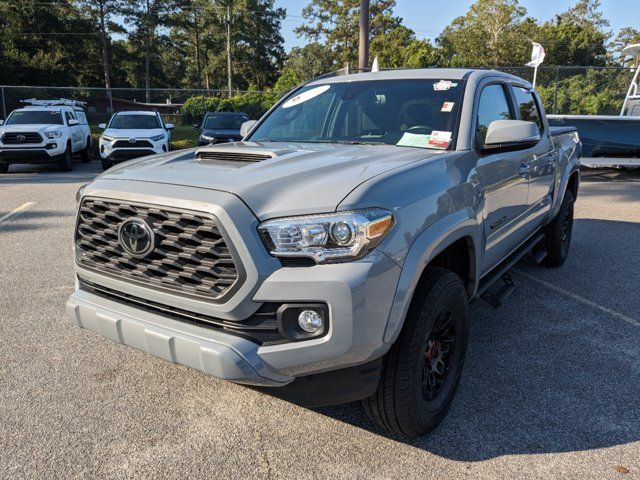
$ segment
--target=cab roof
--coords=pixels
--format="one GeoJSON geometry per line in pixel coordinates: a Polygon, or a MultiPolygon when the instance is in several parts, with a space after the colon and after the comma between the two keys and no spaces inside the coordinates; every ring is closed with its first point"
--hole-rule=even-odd
{"type": "Polygon", "coordinates": [[[333,76],[321,77],[311,81],[306,85],[319,85],[331,83],[339,83],[361,81],[390,80],[415,80],[419,79],[434,80],[466,80],[474,77],[476,81],[487,76],[523,80],[518,77],[507,73],[494,70],[457,68],[425,68],[423,69],[409,69],[383,70],[376,72],[371,72],[340,74],[333,76]]]}
{"type": "Polygon", "coordinates": [[[114,116],[119,115],[131,114],[140,115],[157,116],[157,112],[153,111],[120,111],[114,113],[114,116]]]}

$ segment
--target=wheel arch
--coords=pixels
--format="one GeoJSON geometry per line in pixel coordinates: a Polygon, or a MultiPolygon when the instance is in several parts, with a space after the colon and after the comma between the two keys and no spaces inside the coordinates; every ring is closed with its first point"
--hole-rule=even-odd
{"type": "Polygon", "coordinates": [[[406,256],[388,319],[383,339],[387,343],[393,343],[401,331],[405,318],[414,295],[424,276],[426,268],[430,266],[436,266],[449,269],[460,275],[465,285],[469,299],[474,295],[479,283],[481,254],[481,227],[468,210],[462,210],[437,222],[421,233],[412,244],[406,256]]]}

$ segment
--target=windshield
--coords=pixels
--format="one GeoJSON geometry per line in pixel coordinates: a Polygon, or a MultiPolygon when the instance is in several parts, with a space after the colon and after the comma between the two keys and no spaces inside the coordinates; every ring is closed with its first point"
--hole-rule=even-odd
{"type": "Polygon", "coordinates": [[[5,123],[7,125],[41,124],[45,124],[64,125],[60,111],[38,110],[25,110],[23,111],[14,111],[9,117],[5,123]]]}
{"type": "Polygon", "coordinates": [[[153,129],[162,128],[156,115],[125,114],[119,114],[114,116],[108,128],[119,129],[153,129]]]}
{"type": "Polygon", "coordinates": [[[348,143],[381,144],[438,149],[449,148],[455,136],[464,83],[459,80],[385,80],[345,82],[303,87],[285,101],[265,119],[251,136],[251,141],[348,143]]]}
{"type": "Polygon", "coordinates": [[[239,130],[243,122],[248,121],[248,116],[240,114],[234,115],[217,115],[208,115],[205,119],[203,129],[235,129],[239,130]]]}

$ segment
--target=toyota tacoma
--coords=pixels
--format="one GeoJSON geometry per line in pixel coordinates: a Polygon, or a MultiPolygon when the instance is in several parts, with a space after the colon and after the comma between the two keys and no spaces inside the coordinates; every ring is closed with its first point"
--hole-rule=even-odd
{"type": "Polygon", "coordinates": [[[226,380],[246,384],[305,405],[319,405],[361,400],[367,414],[383,427],[408,436],[422,436],[438,426],[452,402],[461,375],[467,343],[470,301],[482,298],[497,306],[513,288],[507,271],[527,253],[539,263],[558,268],[566,259],[571,241],[574,202],[578,193],[580,141],[574,128],[549,128],[539,97],[526,80],[496,71],[453,69],[426,69],[362,73],[317,79],[290,92],[258,121],[243,125],[243,141],[148,157],[116,166],[79,191],[75,243],[76,289],[66,304],[69,317],[77,325],[121,343],[226,380]]]}
{"type": "Polygon", "coordinates": [[[11,164],[37,164],[56,163],[62,171],[70,171],[73,167],[73,154],[80,153],[83,162],[90,162],[92,145],[90,129],[83,108],[84,102],[64,99],[54,100],[44,100],[30,99],[23,102],[31,105],[14,110],[5,121],[0,120],[0,173],[7,173],[11,164]]]}

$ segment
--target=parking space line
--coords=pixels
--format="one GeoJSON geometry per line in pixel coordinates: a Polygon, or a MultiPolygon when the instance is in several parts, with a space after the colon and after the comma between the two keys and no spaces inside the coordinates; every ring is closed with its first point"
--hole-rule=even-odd
{"type": "Polygon", "coordinates": [[[37,203],[38,202],[28,202],[15,209],[1,217],[0,218],[0,223],[21,212],[31,207],[37,203]]]}
{"type": "Polygon", "coordinates": [[[516,273],[555,292],[571,298],[576,301],[610,315],[634,326],[640,326],[640,321],[634,319],[628,316],[592,301],[586,298],[548,282],[540,279],[519,269],[515,269],[516,273]]]}

